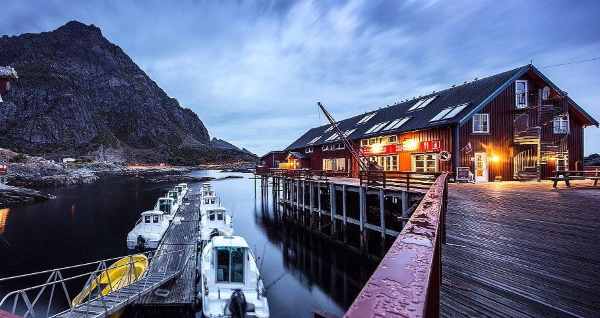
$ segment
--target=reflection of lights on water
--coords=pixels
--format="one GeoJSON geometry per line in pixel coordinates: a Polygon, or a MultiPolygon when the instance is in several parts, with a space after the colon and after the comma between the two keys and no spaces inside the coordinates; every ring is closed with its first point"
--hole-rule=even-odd
{"type": "Polygon", "coordinates": [[[73,204],[70,208],[70,213],[71,217],[74,217],[75,215],[75,204],[73,204]]]}
{"type": "Polygon", "coordinates": [[[7,217],[10,210],[9,208],[3,208],[5,209],[0,209],[0,234],[3,234],[5,230],[6,222],[7,217]]]}

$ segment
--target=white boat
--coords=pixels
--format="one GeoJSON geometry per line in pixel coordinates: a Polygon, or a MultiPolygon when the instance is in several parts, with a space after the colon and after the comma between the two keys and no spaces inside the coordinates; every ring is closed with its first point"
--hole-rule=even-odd
{"type": "Polygon", "coordinates": [[[179,208],[179,204],[177,204],[173,198],[169,197],[162,197],[158,199],[156,204],[154,208],[155,211],[159,211],[163,212],[165,217],[168,219],[172,219],[179,208]]]}
{"type": "Polygon", "coordinates": [[[205,215],[208,209],[221,206],[216,195],[213,196],[204,196],[200,201],[199,209],[200,215],[200,220],[205,215]]]}
{"type": "Polygon", "coordinates": [[[174,187],[174,191],[177,191],[181,197],[182,199],[187,195],[188,191],[187,184],[178,184],[178,185],[174,187]]]}
{"type": "Polygon", "coordinates": [[[204,198],[206,196],[217,196],[216,191],[213,189],[211,184],[209,183],[203,183],[201,188],[200,191],[200,199],[204,198]]]}
{"type": "Polygon", "coordinates": [[[178,205],[181,206],[182,202],[182,196],[177,191],[173,190],[168,192],[167,197],[169,197],[173,198],[178,205]]]}
{"type": "Polygon", "coordinates": [[[221,206],[215,206],[207,209],[205,214],[201,218],[199,228],[199,240],[203,245],[208,243],[213,236],[232,236],[234,231],[231,215],[227,213],[226,208],[221,206]]]}
{"type": "Polygon", "coordinates": [[[169,225],[170,221],[165,217],[162,211],[152,211],[147,211],[142,213],[140,218],[132,231],[128,233],[127,240],[127,247],[130,249],[136,249],[140,250],[147,249],[156,249],[160,243],[169,225]]]}
{"type": "Polygon", "coordinates": [[[254,317],[267,318],[270,314],[268,303],[265,293],[264,287],[255,259],[243,237],[235,236],[216,236],[203,248],[200,269],[202,280],[200,293],[197,297],[202,299],[202,310],[205,317],[215,318],[246,317],[254,317]]]}

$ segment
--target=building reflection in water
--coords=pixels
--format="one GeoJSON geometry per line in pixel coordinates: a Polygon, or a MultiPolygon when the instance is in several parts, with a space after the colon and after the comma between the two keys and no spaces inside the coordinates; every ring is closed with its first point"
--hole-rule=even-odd
{"type": "Polygon", "coordinates": [[[344,309],[349,307],[375,269],[377,265],[374,261],[363,259],[357,254],[321,238],[307,230],[283,219],[283,213],[277,203],[277,198],[263,192],[261,196],[255,204],[255,218],[256,224],[263,228],[269,240],[282,250],[284,267],[289,275],[293,276],[302,284],[310,288],[317,285],[344,309]]]}
{"type": "Polygon", "coordinates": [[[6,225],[6,221],[10,210],[9,208],[3,208],[5,209],[0,209],[0,234],[3,234],[5,230],[6,225]]]}

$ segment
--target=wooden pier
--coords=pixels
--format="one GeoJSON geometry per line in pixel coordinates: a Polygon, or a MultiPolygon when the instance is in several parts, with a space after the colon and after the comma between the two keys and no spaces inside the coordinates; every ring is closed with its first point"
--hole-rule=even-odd
{"type": "Polygon", "coordinates": [[[199,207],[199,195],[195,193],[188,193],[183,204],[175,215],[176,219],[172,222],[156,252],[157,259],[151,263],[148,274],[165,270],[177,270],[183,268],[183,272],[179,277],[163,286],[155,292],[140,298],[133,306],[133,310],[137,316],[179,315],[179,317],[194,316],[196,304],[196,289],[197,273],[196,269],[197,259],[199,207]],[[167,257],[161,258],[160,254],[174,253],[178,257],[167,257]]]}
{"type": "Polygon", "coordinates": [[[326,172],[270,170],[260,173],[262,196],[269,196],[268,186],[272,185],[273,199],[282,205],[284,218],[345,246],[367,255],[378,257],[383,256],[401,230],[410,215],[439,174],[434,173],[388,172],[378,171],[365,173],[357,172],[357,178],[335,175],[330,175],[326,172]]]}

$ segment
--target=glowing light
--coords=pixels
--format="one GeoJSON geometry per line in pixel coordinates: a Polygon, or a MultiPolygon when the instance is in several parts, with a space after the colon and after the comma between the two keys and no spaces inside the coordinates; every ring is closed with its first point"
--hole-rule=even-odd
{"type": "Polygon", "coordinates": [[[3,208],[5,209],[0,209],[0,234],[3,234],[5,230],[7,217],[10,210],[9,208],[3,208]]]}
{"type": "Polygon", "coordinates": [[[383,146],[380,144],[375,144],[371,145],[371,152],[374,153],[381,153],[383,150],[383,146]]]}
{"type": "Polygon", "coordinates": [[[418,149],[419,144],[417,141],[410,139],[405,139],[403,143],[403,148],[406,150],[414,150],[418,149]]]}
{"type": "Polygon", "coordinates": [[[497,156],[495,155],[491,157],[491,161],[496,163],[497,162],[501,161],[499,160],[501,159],[497,156]]]}

